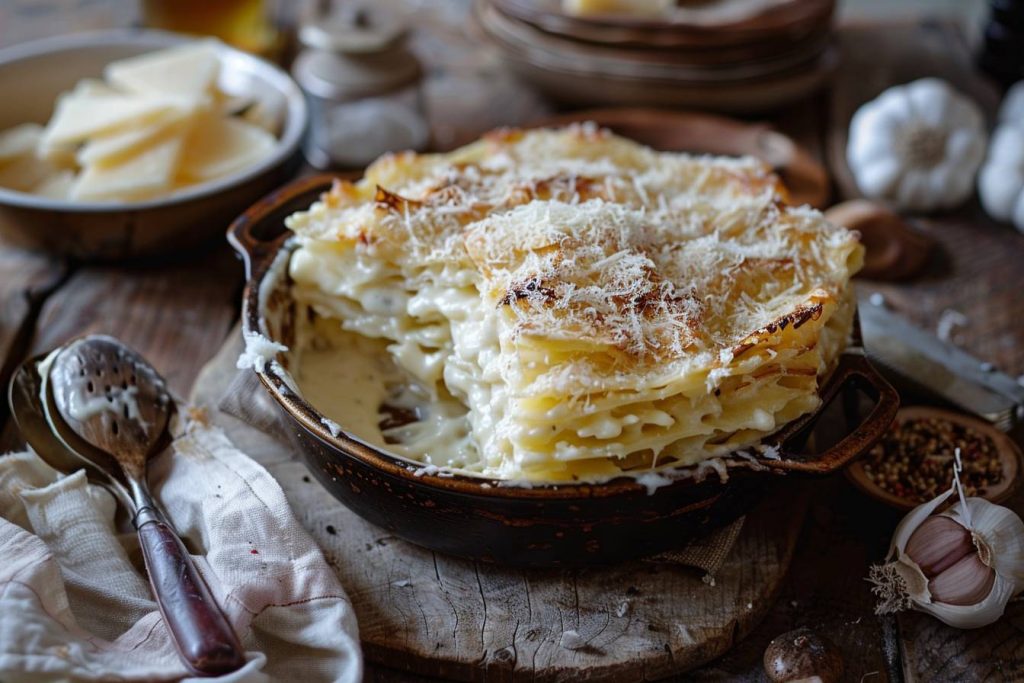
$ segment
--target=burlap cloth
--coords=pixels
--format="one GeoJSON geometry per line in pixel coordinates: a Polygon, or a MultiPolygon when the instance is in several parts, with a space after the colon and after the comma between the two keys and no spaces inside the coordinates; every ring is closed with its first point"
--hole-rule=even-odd
{"type": "MultiPolygon", "coordinates": [[[[244,348],[240,332],[236,328],[217,354],[202,371],[194,387],[191,399],[196,404],[210,407],[213,418],[247,454],[273,473],[283,458],[297,463],[300,456],[292,451],[277,409],[253,371],[236,369],[236,360],[244,348]]],[[[337,520],[331,527],[331,532],[311,518],[299,515],[300,521],[325,551],[337,543],[336,533],[353,533],[370,525],[339,502],[322,494],[323,489],[317,485],[311,487],[307,480],[277,477],[293,509],[300,510],[312,505],[311,488],[319,489],[315,498],[322,516],[329,515],[337,520]],[[329,499],[330,510],[322,510],[325,499],[329,499]]],[[[647,558],[647,562],[688,566],[698,570],[710,581],[721,566],[742,530],[744,519],[740,518],[732,524],[709,533],[676,550],[647,558]]],[[[335,562],[347,562],[345,556],[336,556],[335,562]]]]}

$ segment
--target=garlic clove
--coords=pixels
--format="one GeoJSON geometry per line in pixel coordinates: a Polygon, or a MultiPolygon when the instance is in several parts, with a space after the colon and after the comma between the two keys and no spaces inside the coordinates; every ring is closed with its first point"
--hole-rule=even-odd
{"type": "Polygon", "coordinates": [[[909,101],[915,117],[927,124],[934,127],[944,127],[944,115],[957,99],[951,86],[946,82],[937,78],[923,78],[905,85],[905,93],[909,101]]]}
{"type": "Polygon", "coordinates": [[[952,605],[967,606],[981,603],[991,593],[996,575],[994,571],[982,562],[977,552],[965,556],[930,581],[928,587],[933,600],[952,605]]]}
{"type": "Polygon", "coordinates": [[[980,602],[972,605],[955,605],[939,602],[914,602],[914,609],[930,614],[947,624],[956,628],[965,629],[979,628],[994,623],[1003,615],[1007,603],[1014,593],[1013,584],[997,574],[991,590],[987,597],[980,602]]]}
{"type": "Polygon", "coordinates": [[[932,578],[940,574],[970,553],[977,554],[972,539],[971,532],[954,519],[940,515],[926,518],[911,535],[905,548],[905,552],[920,568],[926,577],[932,578]]]}
{"type": "Polygon", "coordinates": [[[933,499],[914,508],[900,522],[894,532],[888,555],[888,559],[909,559],[904,552],[910,537],[921,524],[956,491],[951,487],[949,490],[933,499]]]}
{"type": "Polygon", "coordinates": [[[893,158],[883,158],[872,162],[863,168],[857,180],[858,186],[865,195],[871,197],[881,197],[891,192],[893,188],[900,180],[900,169],[899,162],[893,158]]]}
{"type": "MultiPolygon", "coordinates": [[[[1013,584],[1015,593],[1024,588],[1024,523],[1018,515],[1009,509],[980,498],[968,498],[966,502],[968,509],[970,525],[983,559],[998,574],[1013,584]]],[[[941,514],[964,524],[966,517],[959,503],[941,514]]]]}

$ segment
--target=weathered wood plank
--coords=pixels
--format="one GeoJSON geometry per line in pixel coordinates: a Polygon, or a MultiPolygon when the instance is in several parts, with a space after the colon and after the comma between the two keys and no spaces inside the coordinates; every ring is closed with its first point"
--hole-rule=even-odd
{"type": "MultiPolygon", "coordinates": [[[[5,391],[11,371],[20,359],[19,355],[31,337],[31,324],[43,297],[57,285],[66,272],[66,266],[60,261],[47,256],[15,249],[0,243],[0,385],[5,391]]],[[[6,399],[0,402],[0,425],[4,420],[7,413],[6,399]]]]}
{"type": "Polygon", "coordinates": [[[762,658],[764,650],[774,636],[799,627],[808,627],[834,641],[841,651],[845,666],[844,681],[869,681],[876,683],[890,680],[884,647],[882,620],[873,615],[874,601],[865,578],[868,566],[883,554],[889,541],[889,531],[898,519],[898,515],[867,500],[840,477],[818,482],[807,482],[814,492],[806,524],[780,595],[764,620],[750,636],[716,662],[692,674],[692,681],[763,681],[762,658]]]}
{"type": "Polygon", "coordinates": [[[156,266],[120,266],[85,268],[78,271],[43,305],[32,350],[38,352],[54,347],[76,336],[89,333],[113,334],[142,353],[166,378],[173,391],[185,396],[200,369],[219,348],[236,318],[243,273],[241,267],[225,247],[180,263],[156,266]]]}

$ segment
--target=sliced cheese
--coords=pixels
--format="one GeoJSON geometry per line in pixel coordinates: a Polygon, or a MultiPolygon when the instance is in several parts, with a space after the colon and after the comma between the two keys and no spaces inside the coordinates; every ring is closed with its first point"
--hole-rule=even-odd
{"type": "Polygon", "coordinates": [[[34,123],[26,123],[0,132],[0,165],[13,161],[21,157],[34,154],[42,135],[43,127],[34,123]]]}
{"type": "Polygon", "coordinates": [[[186,141],[180,169],[180,177],[194,181],[206,181],[232,173],[256,162],[270,153],[275,145],[275,138],[263,129],[238,119],[228,118],[203,117],[194,126],[186,141]]]}
{"type": "Polygon", "coordinates": [[[26,123],[0,133],[0,186],[53,198],[80,200],[140,200],[174,192],[181,188],[235,172],[262,159],[273,150],[277,138],[260,127],[275,131],[283,117],[284,103],[268,98],[226,94],[216,86],[220,68],[219,43],[208,39],[108,64],[103,79],[81,79],[73,89],[59,97],[47,126],[26,123]]]}
{"type": "Polygon", "coordinates": [[[92,165],[85,168],[72,189],[71,198],[83,200],[142,199],[166,191],[172,184],[183,144],[183,136],[172,136],[165,140],[158,141],[117,165],[108,167],[92,165]]]}
{"type": "Polygon", "coordinates": [[[121,91],[111,86],[104,81],[99,79],[86,78],[78,82],[72,92],[73,94],[88,95],[114,95],[123,94],[121,91]]]}
{"type": "Polygon", "coordinates": [[[254,105],[254,98],[250,96],[235,95],[216,90],[212,96],[214,106],[225,116],[232,116],[242,114],[254,105]]]}
{"type": "Polygon", "coordinates": [[[193,97],[209,93],[218,75],[219,69],[219,59],[215,40],[207,40],[142,55],[111,63],[105,70],[106,79],[115,86],[130,92],[145,94],[175,94],[193,97]]]}
{"type": "Polygon", "coordinates": [[[27,154],[0,166],[0,187],[11,189],[23,192],[31,192],[32,188],[44,181],[58,171],[53,165],[33,154],[27,154]]]}
{"type": "Polygon", "coordinates": [[[58,199],[65,200],[70,198],[72,189],[76,181],[76,175],[73,171],[65,170],[60,170],[32,188],[32,193],[38,195],[54,199],[58,199]]]}
{"type": "Polygon", "coordinates": [[[174,110],[193,110],[197,105],[196,100],[189,98],[147,95],[96,94],[73,92],[59,99],[56,111],[47,126],[42,142],[44,148],[52,148],[79,143],[90,137],[150,123],[174,110]]]}
{"type": "Polygon", "coordinates": [[[49,145],[45,143],[45,136],[40,142],[36,150],[36,154],[39,158],[43,159],[52,164],[57,168],[69,170],[77,170],[79,166],[76,155],[78,149],[76,145],[49,145]]]}
{"type": "Polygon", "coordinates": [[[276,136],[280,131],[281,125],[285,117],[287,105],[283,97],[276,93],[268,93],[259,100],[244,110],[241,114],[242,119],[259,127],[276,136]]]}
{"type": "Polygon", "coordinates": [[[80,166],[94,165],[107,166],[114,165],[136,154],[159,139],[186,134],[193,117],[193,113],[180,110],[173,110],[166,115],[158,118],[151,124],[91,138],[77,151],[76,160],[80,166]]]}

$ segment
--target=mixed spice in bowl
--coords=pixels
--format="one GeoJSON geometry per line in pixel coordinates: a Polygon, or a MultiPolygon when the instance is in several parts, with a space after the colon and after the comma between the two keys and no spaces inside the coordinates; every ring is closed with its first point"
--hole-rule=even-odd
{"type": "Polygon", "coordinates": [[[965,494],[995,501],[1004,500],[1013,490],[1021,460],[1021,448],[1005,434],[981,419],[946,410],[926,407],[907,407],[901,409],[890,430],[866,455],[847,470],[852,481],[868,494],[898,508],[908,509],[931,500],[949,488],[951,465],[958,448],[963,468],[960,475],[965,494]]]}

